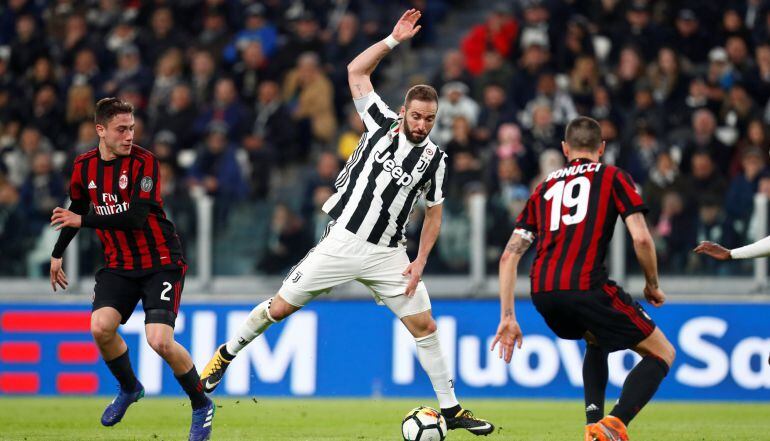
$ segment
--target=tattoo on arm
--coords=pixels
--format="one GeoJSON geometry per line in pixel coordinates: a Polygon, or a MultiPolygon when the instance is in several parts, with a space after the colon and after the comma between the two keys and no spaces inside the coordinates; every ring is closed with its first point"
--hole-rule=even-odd
{"type": "Polygon", "coordinates": [[[509,252],[514,254],[523,255],[532,243],[528,241],[523,238],[519,234],[513,233],[505,249],[509,252]]]}
{"type": "Polygon", "coordinates": [[[513,309],[511,308],[507,308],[504,312],[504,317],[509,317],[513,316],[513,309]]]}

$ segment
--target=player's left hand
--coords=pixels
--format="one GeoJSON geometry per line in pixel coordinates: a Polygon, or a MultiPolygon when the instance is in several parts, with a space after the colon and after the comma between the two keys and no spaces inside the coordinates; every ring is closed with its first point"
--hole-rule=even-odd
{"type": "Polygon", "coordinates": [[[421,16],[421,12],[418,10],[413,8],[406,11],[395,25],[391,35],[399,42],[410,39],[421,29],[421,25],[415,25],[421,16]]]}
{"type": "Polygon", "coordinates": [[[402,274],[403,275],[410,278],[409,282],[406,289],[404,293],[409,298],[413,297],[416,291],[416,288],[421,278],[426,262],[419,259],[417,259],[410,263],[402,274]]]}
{"type": "Polygon", "coordinates": [[[76,214],[66,209],[60,207],[56,207],[53,211],[53,214],[51,218],[51,226],[55,226],[55,230],[58,231],[65,227],[69,227],[80,228],[82,224],[82,219],[81,215],[76,214]]]}
{"type": "Polygon", "coordinates": [[[506,363],[510,363],[515,346],[519,349],[521,349],[523,338],[523,334],[517,321],[510,317],[501,318],[495,338],[490,349],[492,352],[499,341],[500,345],[498,353],[499,358],[504,358],[506,363]]]}
{"type": "Polygon", "coordinates": [[[731,258],[730,250],[727,249],[717,243],[706,241],[702,241],[693,251],[698,254],[704,254],[718,260],[730,260],[731,258]]]}
{"type": "Polygon", "coordinates": [[[655,307],[661,307],[666,300],[666,296],[664,292],[658,287],[654,287],[646,285],[643,292],[646,300],[655,307]]]}

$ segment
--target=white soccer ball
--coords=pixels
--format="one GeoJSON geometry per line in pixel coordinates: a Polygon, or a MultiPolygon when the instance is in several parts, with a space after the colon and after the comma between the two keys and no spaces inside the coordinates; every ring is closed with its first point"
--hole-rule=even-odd
{"type": "Polygon", "coordinates": [[[421,406],[408,412],[402,422],[402,433],[404,441],[442,441],[446,438],[447,428],[446,421],[439,411],[429,407],[421,406]]]}

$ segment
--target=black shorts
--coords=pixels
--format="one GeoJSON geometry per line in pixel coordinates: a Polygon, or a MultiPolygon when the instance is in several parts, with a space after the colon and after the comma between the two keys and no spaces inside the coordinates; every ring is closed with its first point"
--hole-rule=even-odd
{"type": "Polygon", "coordinates": [[[102,268],[96,274],[96,282],[92,307],[92,311],[105,307],[114,307],[121,315],[121,324],[125,324],[130,317],[136,307],[137,303],[141,300],[145,314],[145,323],[162,323],[174,326],[179,307],[187,265],[183,264],[179,266],[174,266],[144,273],[134,273],[102,268]]]}
{"type": "Polygon", "coordinates": [[[555,291],[532,294],[533,303],[548,325],[560,338],[575,340],[582,339],[588,330],[595,336],[599,345],[610,352],[634,347],[653,332],[656,325],[640,304],[613,282],[608,282],[601,289],[586,291],[555,291]]]}

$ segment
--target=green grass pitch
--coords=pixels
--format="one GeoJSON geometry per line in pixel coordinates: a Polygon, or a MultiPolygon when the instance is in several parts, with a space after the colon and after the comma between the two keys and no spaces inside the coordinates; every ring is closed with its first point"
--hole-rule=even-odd
{"type": "MultiPolygon", "coordinates": [[[[407,411],[420,404],[436,406],[432,399],[377,400],[373,399],[274,399],[245,397],[240,399],[218,398],[212,440],[256,440],[400,440],[400,420],[407,411]]],[[[99,419],[104,406],[110,401],[109,397],[81,398],[26,398],[4,397],[0,399],[0,440],[111,440],[130,441],[179,440],[186,439],[190,420],[189,402],[181,398],[145,398],[131,407],[121,423],[111,428],[100,427],[99,419]]],[[[652,402],[630,426],[630,440],[724,441],[739,440],[770,440],[770,404],[652,402]]],[[[494,422],[499,429],[487,438],[478,438],[463,431],[451,431],[447,440],[467,440],[582,441],[583,420],[582,403],[575,401],[467,400],[463,404],[478,415],[494,422]]]]}

